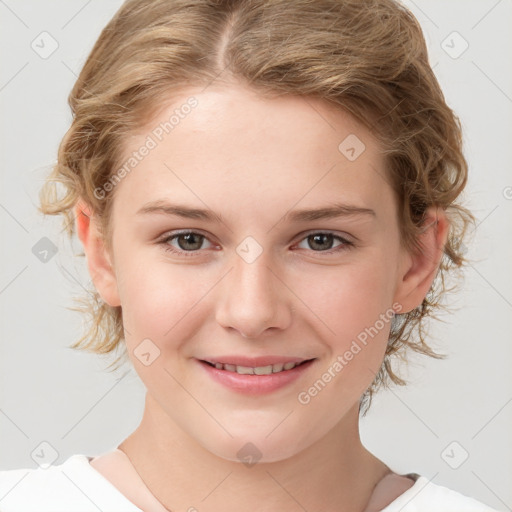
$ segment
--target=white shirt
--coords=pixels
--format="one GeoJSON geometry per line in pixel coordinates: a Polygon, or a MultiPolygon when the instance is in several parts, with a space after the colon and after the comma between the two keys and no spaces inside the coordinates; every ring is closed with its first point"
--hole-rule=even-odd
{"type": "MultiPolygon", "coordinates": [[[[17,469],[0,471],[0,512],[144,512],[127,499],[117,488],[90,464],[91,457],[81,454],[75,454],[60,465],[34,469],[17,469]]],[[[498,512],[483,503],[442,486],[430,482],[426,477],[419,475],[414,484],[380,512],[498,512]]]]}

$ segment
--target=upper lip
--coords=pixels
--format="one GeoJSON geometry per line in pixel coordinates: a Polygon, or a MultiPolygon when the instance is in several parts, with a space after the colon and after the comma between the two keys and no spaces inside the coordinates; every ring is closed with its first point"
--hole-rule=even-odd
{"type": "Polygon", "coordinates": [[[286,363],[292,362],[297,364],[308,360],[307,358],[274,355],[268,356],[252,357],[232,355],[223,356],[207,357],[201,360],[214,364],[217,363],[248,367],[262,367],[275,364],[286,363]]]}

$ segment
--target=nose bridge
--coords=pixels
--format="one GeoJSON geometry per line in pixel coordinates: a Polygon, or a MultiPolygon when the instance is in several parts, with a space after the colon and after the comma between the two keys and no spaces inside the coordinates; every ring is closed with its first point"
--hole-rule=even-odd
{"type": "Polygon", "coordinates": [[[284,284],[276,276],[277,272],[270,256],[267,252],[263,251],[255,259],[244,257],[248,253],[235,254],[232,263],[232,269],[224,283],[218,303],[217,312],[217,320],[222,326],[234,328],[246,337],[255,337],[270,327],[284,328],[289,320],[289,299],[284,284]]]}
{"type": "Polygon", "coordinates": [[[236,292],[240,299],[252,301],[257,298],[260,303],[274,302],[273,292],[275,287],[273,282],[274,277],[269,259],[261,257],[255,261],[249,263],[243,260],[236,262],[233,271],[233,279],[236,292]]]}

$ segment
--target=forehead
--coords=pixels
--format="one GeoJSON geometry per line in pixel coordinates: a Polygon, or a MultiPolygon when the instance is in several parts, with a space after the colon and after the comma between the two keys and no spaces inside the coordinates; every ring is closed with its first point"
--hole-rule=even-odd
{"type": "Polygon", "coordinates": [[[379,143],[366,128],[347,113],[317,98],[290,96],[267,98],[244,86],[231,84],[185,89],[171,97],[152,120],[124,142],[124,164],[130,163],[128,176],[117,186],[116,193],[130,199],[127,203],[140,206],[141,202],[169,197],[201,207],[206,203],[215,211],[250,209],[261,212],[261,204],[281,206],[284,211],[299,203],[301,207],[316,205],[321,201],[373,202],[391,192],[385,178],[384,161],[379,143]],[[145,156],[135,155],[142,152],[145,156]]]}

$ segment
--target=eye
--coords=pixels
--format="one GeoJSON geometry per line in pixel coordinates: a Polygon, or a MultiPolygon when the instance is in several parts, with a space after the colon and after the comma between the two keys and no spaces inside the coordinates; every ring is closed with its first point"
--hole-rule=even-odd
{"type": "Polygon", "coordinates": [[[202,248],[203,242],[208,239],[203,235],[199,233],[191,231],[187,231],[185,232],[170,234],[160,241],[159,243],[163,245],[165,250],[174,253],[185,256],[193,256],[195,252],[199,251],[202,248]],[[178,247],[172,245],[172,241],[176,243],[178,247]]]}
{"type": "MultiPolygon", "coordinates": [[[[208,241],[206,236],[194,231],[183,231],[185,232],[169,233],[157,243],[163,246],[164,250],[180,256],[190,257],[195,255],[202,249],[204,249],[203,245],[204,241],[208,241]]],[[[354,243],[340,236],[330,232],[315,232],[307,235],[300,243],[305,243],[309,246],[305,249],[310,249],[316,252],[324,252],[328,254],[337,253],[348,249],[354,245],[354,243]],[[332,247],[336,240],[339,242],[338,246],[332,247]]]]}
{"type": "Polygon", "coordinates": [[[307,235],[301,242],[301,243],[305,242],[314,252],[326,252],[333,253],[346,250],[354,245],[352,242],[340,236],[330,232],[315,232],[307,235]],[[331,251],[333,244],[337,240],[341,243],[331,251]]]}

